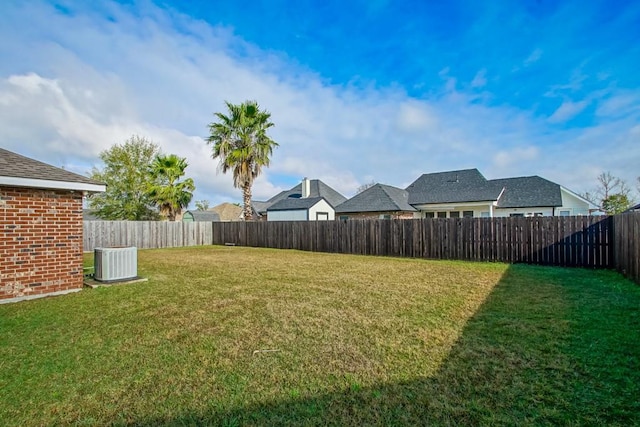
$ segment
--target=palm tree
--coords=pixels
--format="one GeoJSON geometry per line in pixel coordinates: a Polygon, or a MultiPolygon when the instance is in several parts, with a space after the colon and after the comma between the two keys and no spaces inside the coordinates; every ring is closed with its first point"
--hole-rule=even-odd
{"type": "Polygon", "coordinates": [[[225,101],[228,111],[228,115],[221,113],[213,114],[220,120],[209,124],[210,135],[207,139],[207,144],[213,144],[212,159],[219,158],[219,169],[224,173],[232,169],[234,186],[241,189],[243,193],[243,216],[245,220],[253,219],[253,211],[251,205],[251,191],[254,180],[260,175],[263,166],[268,168],[273,149],[279,145],[266,135],[266,131],[274,125],[270,120],[271,114],[265,110],[261,111],[256,101],[246,101],[238,105],[225,101]]]}
{"type": "Polygon", "coordinates": [[[149,188],[149,195],[154,202],[158,207],[162,216],[171,221],[175,221],[176,215],[180,213],[183,208],[187,207],[193,196],[193,192],[195,188],[194,182],[190,177],[181,182],[177,181],[185,174],[185,170],[188,165],[185,158],[181,158],[174,154],[168,155],[160,155],[156,156],[150,167],[150,172],[155,182],[149,188]]]}

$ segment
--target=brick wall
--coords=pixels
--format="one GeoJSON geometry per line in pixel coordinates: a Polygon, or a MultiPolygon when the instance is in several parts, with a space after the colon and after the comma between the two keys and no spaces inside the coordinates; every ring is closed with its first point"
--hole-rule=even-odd
{"type": "Polygon", "coordinates": [[[83,284],[82,243],[82,196],[80,192],[4,187],[0,185],[0,299],[41,294],[65,290],[81,288],[83,284]]]}

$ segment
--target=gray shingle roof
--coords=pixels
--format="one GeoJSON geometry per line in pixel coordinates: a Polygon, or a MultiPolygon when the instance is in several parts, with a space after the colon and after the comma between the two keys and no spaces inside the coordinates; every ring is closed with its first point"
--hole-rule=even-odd
{"type": "Polygon", "coordinates": [[[305,210],[310,208],[323,199],[322,197],[310,197],[306,198],[286,198],[276,202],[267,209],[269,211],[296,210],[305,210]]]}
{"type": "Polygon", "coordinates": [[[193,217],[193,221],[214,222],[220,221],[220,217],[217,212],[207,211],[187,211],[183,216],[183,222],[188,213],[193,217]]]}
{"type": "Polygon", "coordinates": [[[335,212],[344,213],[369,212],[385,212],[416,211],[408,202],[408,192],[402,189],[382,184],[376,184],[337,206],[335,212]]]}
{"type": "Polygon", "coordinates": [[[527,177],[520,177],[490,180],[489,182],[499,188],[504,188],[504,192],[498,201],[498,207],[503,208],[534,207],[555,207],[562,206],[561,186],[538,176],[529,176],[527,177]]]}
{"type": "MultiPolygon", "coordinates": [[[[310,193],[309,198],[319,197],[323,198],[334,208],[348,199],[320,180],[315,179],[310,181],[310,193]]],[[[274,196],[266,202],[259,202],[259,205],[255,205],[258,212],[265,212],[276,203],[287,198],[296,198],[300,199],[302,195],[302,184],[300,183],[289,190],[281,192],[274,196]]]]}
{"type": "Polygon", "coordinates": [[[640,211],[640,203],[636,205],[631,207],[624,212],[629,212],[640,211]]]}
{"type": "Polygon", "coordinates": [[[262,213],[266,212],[267,208],[268,208],[269,204],[268,202],[260,201],[253,201],[252,199],[252,206],[255,212],[259,214],[262,213]]]}
{"type": "Polygon", "coordinates": [[[0,147],[0,176],[18,178],[76,183],[99,185],[104,185],[104,184],[78,174],[73,173],[65,170],[12,152],[4,149],[0,147]]]}
{"type": "Polygon", "coordinates": [[[502,188],[498,185],[487,181],[485,177],[476,169],[462,170],[424,174],[406,188],[406,190],[409,194],[408,203],[412,205],[446,203],[478,202],[479,201],[493,201],[497,200],[502,188]]]}

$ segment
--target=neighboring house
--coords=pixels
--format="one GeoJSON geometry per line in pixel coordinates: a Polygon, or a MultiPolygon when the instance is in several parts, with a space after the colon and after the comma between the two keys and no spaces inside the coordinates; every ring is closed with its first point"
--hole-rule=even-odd
{"type": "Polygon", "coordinates": [[[414,217],[416,209],[408,203],[408,192],[402,189],[382,184],[375,184],[336,207],[336,215],[340,220],[353,219],[409,219],[414,217]]]}
{"type": "Polygon", "coordinates": [[[321,181],[304,178],[302,182],[291,189],[287,191],[283,191],[266,202],[257,202],[256,206],[260,206],[265,211],[259,212],[262,216],[266,215],[268,221],[309,220],[331,220],[335,219],[335,207],[346,201],[345,197],[321,181]]]}
{"type": "Polygon", "coordinates": [[[217,213],[221,221],[238,221],[242,220],[243,213],[243,209],[239,206],[231,203],[225,202],[207,210],[207,211],[217,213]]]}
{"type": "Polygon", "coordinates": [[[220,220],[218,213],[210,211],[201,211],[195,210],[197,211],[187,211],[183,214],[182,218],[182,222],[219,222],[220,220]]]}
{"type": "Polygon", "coordinates": [[[631,212],[640,212],[640,203],[631,207],[625,211],[624,212],[624,213],[631,212]]]}
{"type": "Polygon", "coordinates": [[[82,254],[83,214],[82,206],[83,196],[89,193],[106,191],[105,185],[85,177],[17,154],[0,148],[0,244],[0,301],[47,294],[54,295],[80,290],[83,285],[83,258],[82,254]]]}
{"type": "Polygon", "coordinates": [[[323,197],[309,197],[307,198],[288,198],[280,201],[268,208],[267,221],[297,221],[320,220],[331,220],[335,219],[335,210],[323,197]]]}
{"type": "Polygon", "coordinates": [[[596,208],[592,203],[566,188],[538,176],[523,177],[488,180],[476,169],[463,170],[424,174],[405,189],[409,193],[408,202],[418,211],[414,217],[437,217],[441,218],[474,217],[541,216],[555,216],[588,215],[592,209],[596,208]]]}

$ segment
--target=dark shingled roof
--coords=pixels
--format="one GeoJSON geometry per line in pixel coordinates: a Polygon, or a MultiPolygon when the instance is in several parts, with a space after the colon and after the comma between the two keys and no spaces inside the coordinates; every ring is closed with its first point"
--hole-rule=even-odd
{"type": "MultiPolygon", "coordinates": [[[[319,197],[323,198],[334,208],[348,199],[320,180],[315,179],[310,181],[310,193],[309,198],[319,197]]],[[[290,198],[295,198],[300,199],[302,195],[302,183],[300,183],[289,190],[281,192],[274,196],[266,202],[259,202],[256,206],[256,210],[262,213],[272,209],[271,208],[274,204],[282,200],[290,198]]]]}
{"type": "Polygon", "coordinates": [[[305,210],[310,208],[320,201],[325,198],[319,197],[310,197],[308,198],[286,198],[279,201],[275,203],[268,208],[268,211],[298,210],[305,210]]]}
{"type": "Polygon", "coordinates": [[[268,208],[269,204],[268,202],[260,201],[253,201],[252,199],[252,206],[255,212],[259,214],[262,213],[266,212],[267,208],[268,208]]]}
{"type": "Polygon", "coordinates": [[[636,205],[631,207],[625,211],[623,212],[631,212],[640,211],[640,203],[636,205]]]}
{"type": "Polygon", "coordinates": [[[89,184],[96,185],[104,185],[104,184],[78,174],[73,173],[65,170],[12,152],[4,149],[0,148],[0,176],[29,179],[89,184]]]}
{"type": "Polygon", "coordinates": [[[482,174],[476,169],[463,170],[424,174],[406,188],[406,190],[409,194],[408,203],[412,205],[446,203],[454,203],[488,201],[497,200],[502,188],[498,185],[488,182],[482,174]]]}
{"type": "Polygon", "coordinates": [[[217,212],[207,211],[199,211],[186,211],[183,217],[183,221],[185,220],[185,216],[189,214],[193,216],[193,221],[200,222],[214,222],[220,221],[220,217],[217,212]]]}
{"type": "Polygon", "coordinates": [[[499,188],[504,188],[504,192],[498,201],[498,207],[503,208],[536,207],[557,207],[562,206],[562,201],[560,185],[547,180],[538,176],[529,176],[527,177],[520,177],[490,180],[489,182],[499,188]]]}
{"type": "Polygon", "coordinates": [[[377,184],[365,190],[339,205],[335,211],[341,213],[370,212],[385,212],[416,211],[408,202],[408,192],[402,189],[382,184],[377,184]]]}

